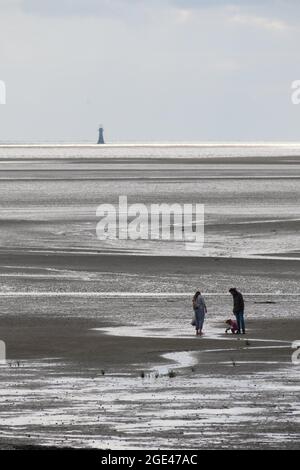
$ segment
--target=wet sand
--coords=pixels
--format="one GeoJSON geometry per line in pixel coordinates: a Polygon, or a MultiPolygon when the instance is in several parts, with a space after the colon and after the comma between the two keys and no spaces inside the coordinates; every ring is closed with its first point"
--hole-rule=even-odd
{"type": "Polygon", "coordinates": [[[134,148],[0,148],[1,243],[0,248],[0,337],[7,345],[7,364],[0,366],[1,387],[0,402],[0,448],[19,448],[28,446],[89,447],[117,449],[152,448],[172,449],[271,448],[291,449],[300,448],[300,366],[292,363],[292,342],[300,339],[299,290],[299,149],[273,149],[269,157],[267,148],[217,148],[192,146],[182,151],[182,146],[150,148],[146,146],[134,148]],[[206,206],[206,253],[189,254],[178,245],[101,243],[95,238],[96,208],[100,202],[116,202],[119,192],[129,195],[133,202],[203,202],[206,206]],[[238,286],[246,296],[247,336],[224,335],[224,320],[231,315],[232,301],[227,289],[232,286],[238,286]],[[191,324],[191,295],[198,286],[205,293],[208,309],[204,338],[195,338],[191,324]]]}
{"type": "Polygon", "coordinates": [[[75,318],[59,319],[27,317],[12,321],[11,317],[1,317],[1,334],[9,346],[9,365],[0,369],[2,387],[1,400],[1,448],[21,448],[28,445],[112,448],[151,448],[178,449],[218,448],[238,448],[271,448],[298,449],[300,428],[299,367],[291,364],[291,343],[298,338],[300,320],[248,321],[249,334],[245,336],[224,335],[221,331],[216,337],[160,338],[122,337],[104,334],[91,328],[108,326],[99,321],[75,318]]]}
{"type": "Polygon", "coordinates": [[[115,372],[140,370],[150,364],[155,364],[164,361],[162,355],[171,352],[212,350],[207,355],[208,361],[217,367],[217,359],[224,360],[230,356],[235,360],[256,360],[261,361],[266,360],[283,361],[289,366],[291,362],[291,343],[299,338],[300,319],[256,320],[250,320],[247,325],[249,330],[248,335],[239,335],[223,334],[222,328],[215,337],[208,334],[200,338],[194,337],[191,327],[190,338],[168,338],[166,333],[164,338],[148,337],[126,337],[105,334],[105,328],[112,326],[100,319],[78,318],[71,317],[63,318],[49,318],[26,315],[25,319],[21,317],[1,316],[1,337],[8,346],[7,350],[9,361],[45,359],[51,357],[59,358],[63,362],[67,361],[74,362],[74,366],[80,364],[85,367],[96,367],[99,371],[103,369],[108,371],[115,372]],[[274,346],[274,350],[265,351],[253,348],[267,345],[274,346]],[[288,345],[285,350],[275,348],[284,344],[288,345]],[[251,342],[249,348],[245,347],[247,341],[251,342]],[[219,348],[221,353],[216,352],[219,348]]]}
{"type": "Polygon", "coordinates": [[[35,269],[54,268],[65,270],[69,269],[79,271],[117,272],[151,274],[158,275],[162,273],[179,274],[183,276],[196,274],[200,277],[202,273],[223,273],[243,275],[266,275],[270,277],[288,277],[300,279],[299,263],[297,259],[273,259],[243,258],[241,266],[241,258],[197,257],[171,256],[158,256],[128,255],[124,256],[117,253],[103,254],[87,250],[83,252],[71,248],[68,252],[64,250],[42,250],[21,250],[1,249],[0,254],[0,269],[3,273],[7,272],[7,267],[18,267],[22,273],[22,266],[28,266],[35,269]]]}

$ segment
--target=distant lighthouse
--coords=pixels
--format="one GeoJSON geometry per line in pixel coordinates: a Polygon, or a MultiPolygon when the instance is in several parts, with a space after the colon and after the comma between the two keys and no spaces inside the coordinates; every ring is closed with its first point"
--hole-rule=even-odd
{"type": "Polygon", "coordinates": [[[104,135],[103,137],[104,130],[102,126],[100,126],[99,129],[99,133],[98,142],[96,143],[101,144],[105,144],[104,139],[104,135]]]}

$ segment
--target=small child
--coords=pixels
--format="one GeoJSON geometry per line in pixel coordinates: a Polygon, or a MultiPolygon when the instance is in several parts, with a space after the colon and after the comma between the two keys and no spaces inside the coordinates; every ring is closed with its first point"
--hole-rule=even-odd
{"type": "Polygon", "coordinates": [[[229,319],[224,322],[228,325],[228,327],[225,331],[225,333],[228,333],[229,330],[231,330],[232,334],[236,334],[238,330],[238,326],[236,321],[234,320],[229,319]]]}

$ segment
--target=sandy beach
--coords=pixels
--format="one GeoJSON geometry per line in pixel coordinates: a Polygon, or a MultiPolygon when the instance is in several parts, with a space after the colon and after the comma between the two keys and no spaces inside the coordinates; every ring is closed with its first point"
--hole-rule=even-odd
{"type": "Polygon", "coordinates": [[[146,148],[97,150],[36,148],[0,149],[1,244],[0,249],[0,339],[6,343],[7,363],[1,365],[0,428],[0,447],[10,449],[28,446],[116,449],[183,449],[264,448],[297,449],[300,441],[300,366],[292,363],[292,343],[300,339],[299,240],[299,158],[295,150],[283,148],[268,156],[266,150],[245,149],[245,156],[238,156],[239,149],[213,150],[214,156],[207,155],[209,148],[146,148]],[[205,245],[199,253],[187,253],[181,244],[146,241],[133,242],[99,241],[95,233],[97,204],[104,202],[115,203],[119,194],[126,194],[132,202],[203,202],[206,208],[205,245]],[[232,313],[232,300],[227,289],[234,285],[244,293],[246,305],[247,336],[224,335],[225,321],[232,313]],[[191,297],[198,287],[203,291],[208,307],[204,337],[196,338],[191,324],[191,297]],[[112,151],[117,158],[109,160],[112,151]]]}
{"type": "MultiPolygon", "coordinates": [[[[232,448],[268,448],[297,449],[299,444],[299,367],[291,364],[292,342],[298,338],[299,319],[248,320],[248,337],[222,334],[222,326],[218,324],[220,333],[208,334],[202,338],[190,337],[168,337],[168,330],[159,332],[165,336],[155,337],[155,330],[148,330],[146,338],[141,330],[136,336],[121,336],[117,330],[123,325],[112,326],[96,318],[67,316],[60,318],[37,317],[26,312],[15,317],[1,316],[1,335],[9,346],[9,365],[1,368],[1,447],[11,449],[31,445],[36,446],[91,447],[117,449],[135,448],[168,449],[228,448],[229,442],[232,448]]],[[[100,307],[112,305],[110,300],[100,307]]],[[[130,334],[130,326],[125,329],[130,334]]]]}

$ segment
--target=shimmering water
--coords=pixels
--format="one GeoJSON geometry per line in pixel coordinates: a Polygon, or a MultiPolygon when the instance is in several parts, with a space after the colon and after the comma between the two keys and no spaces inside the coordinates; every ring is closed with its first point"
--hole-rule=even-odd
{"type": "Polygon", "coordinates": [[[152,145],[105,146],[0,147],[0,198],[1,248],[10,249],[63,251],[67,250],[92,251],[144,254],[156,254],[204,256],[234,256],[243,257],[280,254],[297,258],[300,250],[298,233],[300,224],[300,144],[218,145],[208,144],[152,145]],[[171,241],[139,240],[113,240],[99,241],[96,236],[96,209],[100,203],[117,204],[119,195],[127,195],[129,204],[139,202],[149,206],[154,203],[199,203],[205,205],[205,243],[202,249],[188,253],[183,243],[171,241]]]}

